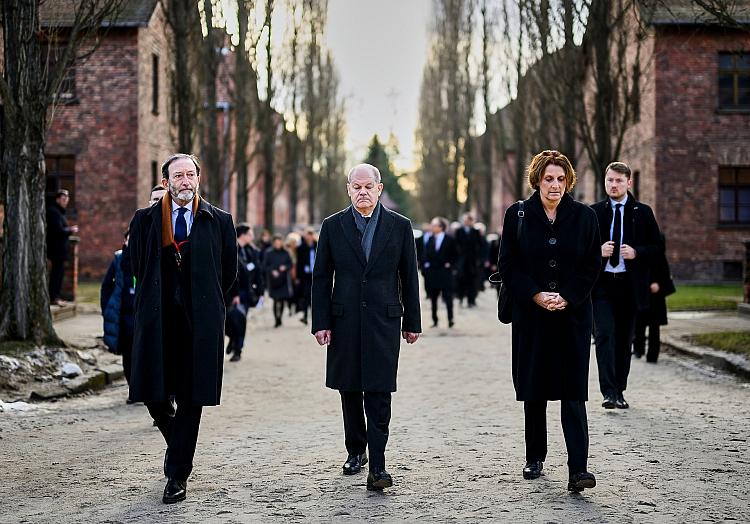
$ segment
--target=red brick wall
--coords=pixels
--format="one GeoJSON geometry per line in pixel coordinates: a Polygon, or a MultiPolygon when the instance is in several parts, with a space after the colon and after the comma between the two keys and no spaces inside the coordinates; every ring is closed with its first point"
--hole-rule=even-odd
{"type": "Polygon", "coordinates": [[[718,55],[719,51],[740,50],[750,53],[750,34],[746,33],[690,28],[664,27],[656,32],[654,72],[656,89],[655,120],[655,193],[660,224],[667,238],[668,254],[674,276],[679,279],[722,280],[724,261],[743,261],[743,240],[750,240],[750,228],[718,226],[718,166],[723,165],[750,165],[750,114],[722,114],[718,109],[718,55]]]}
{"type": "Polygon", "coordinates": [[[51,155],[75,155],[75,188],[76,208],[68,222],[79,224],[81,241],[79,248],[79,273],[81,278],[99,278],[106,270],[115,250],[119,249],[125,229],[136,208],[138,115],[137,110],[137,29],[112,29],[99,49],[76,69],[76,91],[78,102],[56,107],[47,138],[46,154],[51,155]]]}

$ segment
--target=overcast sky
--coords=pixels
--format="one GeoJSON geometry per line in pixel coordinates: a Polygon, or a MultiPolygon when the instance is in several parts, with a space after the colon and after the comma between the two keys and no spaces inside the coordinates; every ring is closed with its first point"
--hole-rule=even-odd
{"type": "Polygon", "coordinates": [[[430,15],[430,0],[329,0],[327,43],[333,54],[341,79],[341,93],[347,97],[347,142],[353,161],[361,161],[366,154],[368,144],[373,134],[378,134],[384,142],[392,131],[398,139],[401,155],[393,161],[398,169],[411,169],[415,167],[414,146],[414,132],[417,124],[419,92],[423,67],[427,50],[427,25],[430,15]]]}

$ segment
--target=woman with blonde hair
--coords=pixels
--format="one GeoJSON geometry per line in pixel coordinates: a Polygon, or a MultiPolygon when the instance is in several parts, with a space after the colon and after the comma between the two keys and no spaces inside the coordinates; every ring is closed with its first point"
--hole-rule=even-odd
{"type": "Polygon", "coordinates": [[[587,471],[588,431],[585,403],[587,399],[589,359],[593,319],[590,293],[599,274],[601,260],[597,216],[588,206],[574,200],[570,194],[576,182],[575,171],[566,156],[555,150],[545,150],[534,156],[527,170],[529,186],[534,190],[530,197],[511,206],[506,212],[497,270],[508,287],[512,301],[512,372],[517,401],[524,401],[526,458],[523,476],[527,480],[541,476],[547,452],[546,427],[546,407],[548,401],[560,400],[562,427],[568,453],[569,491],[578,492],[596,485],[595,477],[587,471]]]}

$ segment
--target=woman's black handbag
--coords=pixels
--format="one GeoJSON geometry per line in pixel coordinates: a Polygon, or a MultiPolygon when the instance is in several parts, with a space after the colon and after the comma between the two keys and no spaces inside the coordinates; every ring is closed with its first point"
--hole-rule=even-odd
{"type": "MultiPolygon", "coordinates": [[[[508,324],[512,322],[512,297],[508,286],[500,277],[499,273],[494,273],[489,277],[489,281],[494,284],[499,284],[498,299],[498,320],[504,324],[508,324]]],[[[524,201],[519,199],[517,231],[517,240],[520,241],[522,229],[522,224],[524,216],[524,201]]]]}

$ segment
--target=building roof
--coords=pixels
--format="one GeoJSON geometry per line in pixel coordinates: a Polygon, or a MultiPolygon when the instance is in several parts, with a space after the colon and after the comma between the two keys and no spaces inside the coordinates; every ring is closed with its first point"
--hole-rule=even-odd
{"type": "Polygon", "coordinates": [[[750,24],[750,0],[731,0],[727,2],[708,1],[707,4],[721,6],[725,6],[725,11],[720,10],[716,13],[709,12],[693,0],[639,0],[640,7],[646,21],[653,25],[696,25],[729,26],[750,24]]]}
{"type": "MultiPolygon", "coordinates": [[[[143,27],[147,26],[155,10],[158,0],[122,0],[119,14],[112,22],[103,24],[115,27],[143,27]]],[[[72,25],[75,19],[75,9],[81,0],[48,0],[40,4],[40,19],[43,27],[68,27],[72,25]]]]}

